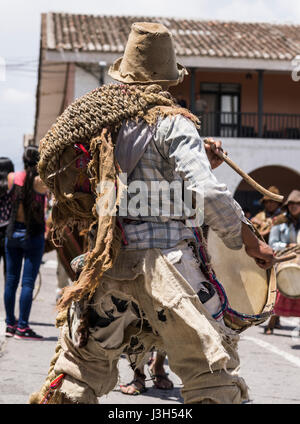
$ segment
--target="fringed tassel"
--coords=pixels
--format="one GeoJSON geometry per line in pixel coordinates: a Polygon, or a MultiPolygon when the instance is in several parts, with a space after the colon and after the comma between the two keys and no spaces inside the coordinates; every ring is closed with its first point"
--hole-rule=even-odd
{"type": "Polygon", "coordinates": [[[62,384],[65,374],[61,374],[51,382],[48,390],[43,398],[40,403],[41,404],[46,404],[50,403],[51,400],[57,389],[58,390],[62,384]]]}

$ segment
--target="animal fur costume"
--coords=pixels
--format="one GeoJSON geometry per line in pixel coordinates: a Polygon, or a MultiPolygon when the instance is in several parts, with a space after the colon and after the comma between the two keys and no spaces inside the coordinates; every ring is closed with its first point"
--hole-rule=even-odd
{"type": "MultiPolygon", "coordinates": [[[[176,63],[174,50],[170,34],[164,26],[159,24],[136,23],[132,27],[123,60],[119,60],[110,68],[110,75],[117,80],[126,84],[111,84],[100,87],[77,100],[65,110],[40,143],[40,155],[39,172],[42,179],[54,194],[55,200],[52,214],[55,239],[60,240],[65,225],[71,227],[76,224],[80,229],[97,230],[78,280],[71,286],[65,289],[59,305],[60,312],[57,317],[57,326],[62,328],[63,333],[68,327],[66,321],[70,308],[79,304],[83,310],[95,293],[102,290],[103,275],[117,269],[112,266],[120,259],[119,269],[125,267],[130,258],[127,253],[126,260],[121,253],[122,234],[116,214],[107,215],[97,214],[96,205],[100,206],[104,195],[108,202],[115,197],[112,212],[116,212],[125,188],[119,178],[121,170],[114,156],[114,148],[119,128],[124,121],[143,120],[149,125],[155,125],[159,117],[172,116],[180,114],[188,118],[198,126],[198,119],[187,110],[178,106],[168,91],[163,88],[181,82],[186,73],[185,69],[176,63]],[[76,167],[77,161],[85,156],[90,159],[84,171],[90,183],[90,191],[79,190],[83,170],[76,167]],[[103,181],[112,183],[113,189],[108,193],[99,192],[97,188],[103,181]],[[136,56],[136,47],[140,54],[136,56]]],[[[66,403],[71,402],[58,388],[61,383],[61,377],[56,374],[54,368],[62,349],[60,338],[44,385],[40,391],[31,396],[30,403],[66,403]]],[[[207,347],[207,356],[214,356],[215,362],[219,362],[222,369],[229,358],[219,343],[221,339],[211,323],[213,336],[204,337],[204,346],[214,337],[220,340],[207,347]]],[[[88,342],[88,315],[83,314],[77,330],[78,347],[84,349],[88,342]]],[[[170,285],[170,295],[174,299],[178,297],[175,288],[173,293],[170,285]]],[[[205,333],[206,320],[215,321],[210,317],[206,317],[202,327],[205,333]]],[[[83,398],[83,403],[93,403],[95,399],[83,398]]],[[[156,261],[151,253],[148,258],[149,264],[156,261]]],[[[243,382],[238,381],[242,391],[246,392],[243,382]]],[[[236,337],[230,349],[235,351],[236,337]]],[[[134,288],[134,284],[129,284],[128,293],[134,288]]],[[[232,374],[229,378],[231,382],[237,380],[232,374]]],[[[217,382],[219,377],[215,374],[216,385],[223,385],[217,382]]],[[[228,341],[228,334],[221,336],[228,341]]],[[[198,300],[197,307],[203,309],[198,300]]],[[[188,295],[194,297],[194,292],[188,295]]]]}

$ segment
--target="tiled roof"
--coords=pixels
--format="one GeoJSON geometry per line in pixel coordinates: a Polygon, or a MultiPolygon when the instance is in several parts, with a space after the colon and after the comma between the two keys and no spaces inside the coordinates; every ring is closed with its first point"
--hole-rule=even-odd
{"type": "Polygon", "coordinates": [[[49,50],[77,52],[96,52],[123,53],[132,23],[144,21],[151,21],[160,22],[169,28],[174,37],[176,52],[178,56],[198,56],[226,58],[238,58],[278,60],[290,60],[300,53],[300,25],[284,25],[265,23],[248,23],[213,21],[193,20],[155,17],[113,16],[101,16],[60,13],[48,13],[43,21],[46,22],[46,35],[43,39],[43,47],[49,50]]]}

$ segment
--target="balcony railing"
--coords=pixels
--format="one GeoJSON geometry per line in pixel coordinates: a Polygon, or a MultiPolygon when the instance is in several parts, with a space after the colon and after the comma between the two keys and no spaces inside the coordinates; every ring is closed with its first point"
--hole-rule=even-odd
{"type": "Polygon", "coordinates": [[[300,140],[300,114],[282,114],[266,113],[260,116],[258,113],[245,113],[241,112],[237,113],[223,112],[208,112],[210,113],[205,113],[200,116],[201,123],[200,136],[225,137],[239,137],[258,138],[281,139],[296,139],[300,140]]]}

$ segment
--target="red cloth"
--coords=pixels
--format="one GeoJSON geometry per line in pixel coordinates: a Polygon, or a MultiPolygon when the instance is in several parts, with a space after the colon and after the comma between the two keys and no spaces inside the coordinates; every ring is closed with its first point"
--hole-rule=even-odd
{"type": "Polygon", "coordinates": [[[281,293],[277,292],[276,302],[275,305],[274,309],[274,313],[279,316],[294,317],[300,317],[300,298],[298,299],[292,299],[288,298],[281,294],[281,293]]]}
{"type": "Polygon", "coordinates": [[[15,172],[14,177],[14,184],[18,185],[19,186],[23,187],[25,182],[26,176],[26,171],[21,171],[19,172],[15,172]]]}

